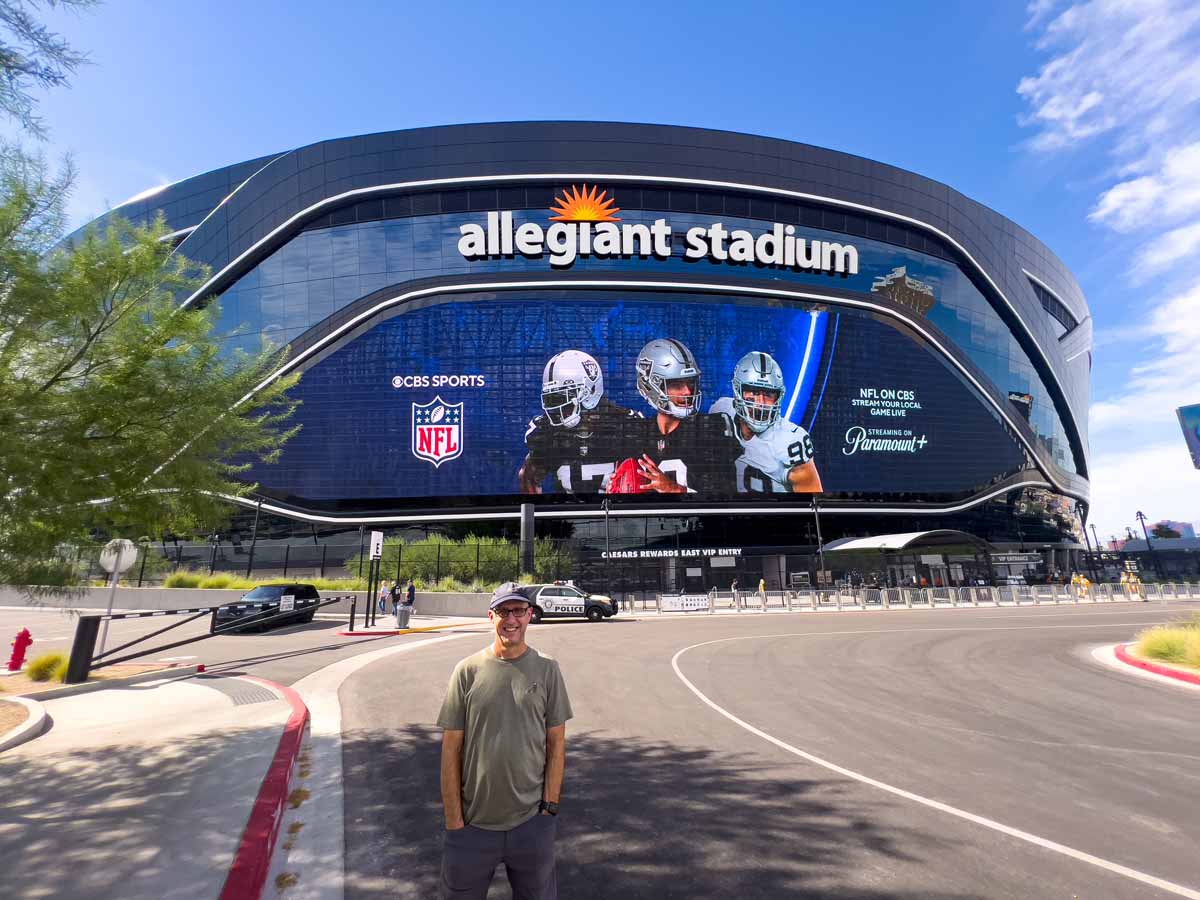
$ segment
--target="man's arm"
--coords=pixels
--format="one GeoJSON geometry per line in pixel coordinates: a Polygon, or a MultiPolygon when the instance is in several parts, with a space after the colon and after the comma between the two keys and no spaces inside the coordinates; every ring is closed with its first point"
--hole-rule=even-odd
{"type": "Polygon", "coordinates": [[[822,493],[823,489],[822,483],[814,461],[810,459],[808,462],[792,467],[788,472],[788,480],[792,491],[798,493],[822,493]]]}
{"type": "Polygon", "coordinates": [[[546,729],[546,761],[543,799],[549,802],[559,802],[565,767],[565,723],[546,729]]]}
{"type": "MultiPolygon", "coordinates": [[[[444,808],[445,826],[446,830],[456,830],[465,827],[462,804],[462,786],[461,782],[462,762],[461,756],[464,737],[464,731],[446,729],[443,733],[441,760],[441,791],[444,808]]],[[[561,766],[558,774],[561,782],[561,766]]]]}

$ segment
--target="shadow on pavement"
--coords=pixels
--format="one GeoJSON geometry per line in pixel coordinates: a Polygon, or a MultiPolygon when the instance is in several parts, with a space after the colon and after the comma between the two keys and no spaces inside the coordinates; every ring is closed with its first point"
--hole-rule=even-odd
{"type": "MultiPolygon", "coordinates": [[[[617,741],[595,732],[570,736],[564,801],[558,827],[559,894],[565,898],[868,898],[948,898],[969,896],[926,890],[919,894],[871,887],[882,878],[855,877],[864,858],[870,857],[874,871],[914,859],[901,849],[910,835],[892,828],[885,833],[873,824],[872,810],[833,787],[806,780],[763,766],[749,766],[705,748],[626,738],[617,741]]],[[[441,731],[425,725],[394,730],[344,733],[343,748],[346,821],[346,898],[437,898],[443,824],[438,792],[441,731]]],[[[511,896],[501,868],[493,882],[489,899],[511,896]]]]}
{"type": "Polygon", "coordinates": [[[0,780],[6,795],[0,805],[0,858],[5,861],[0,894],[5,898],[179,898],[218,897],[268,761],[279,741],[280,725],[265,727],[228,729],[218,733],[179,737],[168,744],[111,745],[40,755],[37,740],[0,756],[0,780]]]}

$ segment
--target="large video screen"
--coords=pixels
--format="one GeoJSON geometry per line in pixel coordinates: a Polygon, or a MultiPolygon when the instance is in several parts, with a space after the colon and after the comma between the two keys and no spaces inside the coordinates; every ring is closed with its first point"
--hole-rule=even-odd
{"type": "Polygon", "coordinates": [[[394,311],[307,368],[296,391],[302,428],[275,465],[255,467],[249,474],[270,495],[316,506],[450,500],[500,503],[537,495],[549,501],[633,494],[676,502],[795,500],[809,495],[916,498],[971,495],[1022,468],[1027,458],[1008,427],[951,365],[907,331],[885,319],[833,307],[794,305],[730,295],[539,290],[451,296],[394,311]]]}
{"type": "Polygon", "coordinates": [[[1194,465],[1198,469],[1200,469],[1200,404],[1195,404],[1178,408],[1177,413],[1182,431],[1194,465]]]}

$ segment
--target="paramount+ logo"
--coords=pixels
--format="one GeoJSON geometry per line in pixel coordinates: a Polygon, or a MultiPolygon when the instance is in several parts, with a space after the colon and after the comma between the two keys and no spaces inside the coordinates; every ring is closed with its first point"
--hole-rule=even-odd
{"type": "MultiPolygon", "coordinates": [[[[616,214],[621,211],[607,191],[585,184],[564,189],[551,206],[548,226],[528,220],[517,225],[513,211],[488,212],[484,224],[468,223],[461,225],[457,251],[467,260],[547,257],[554,268],[570,268],[579,258],[627,258],[668,259],[674,253],[676,233],[667,219],[658,217],[653,223],[623,222],[616,214]]],[[[755,265],[846,275],[859,273],[859,252],[854,245],[800,237],[795,225],[775,223],[766,231],[755,232],[742,228],[727,228],[723,222],[715,221],[707,225],[690,226],[683,234],[683,259],[697,260],[706,258],[735,265],[755,265]]]]}

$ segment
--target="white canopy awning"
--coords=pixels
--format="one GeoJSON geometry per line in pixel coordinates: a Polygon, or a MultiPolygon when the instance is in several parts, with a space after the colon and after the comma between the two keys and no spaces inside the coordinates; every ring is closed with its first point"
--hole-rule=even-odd
{"type": "Polygon", "coordinates": [[[844,551],[896,551],[953,544],[969,544],[990,549],[986,541],[968,533],[956,530],[941,529],[928,531],[860,537],[841,538],[825,544],[822,548],[823,552],[844,551]]]}

